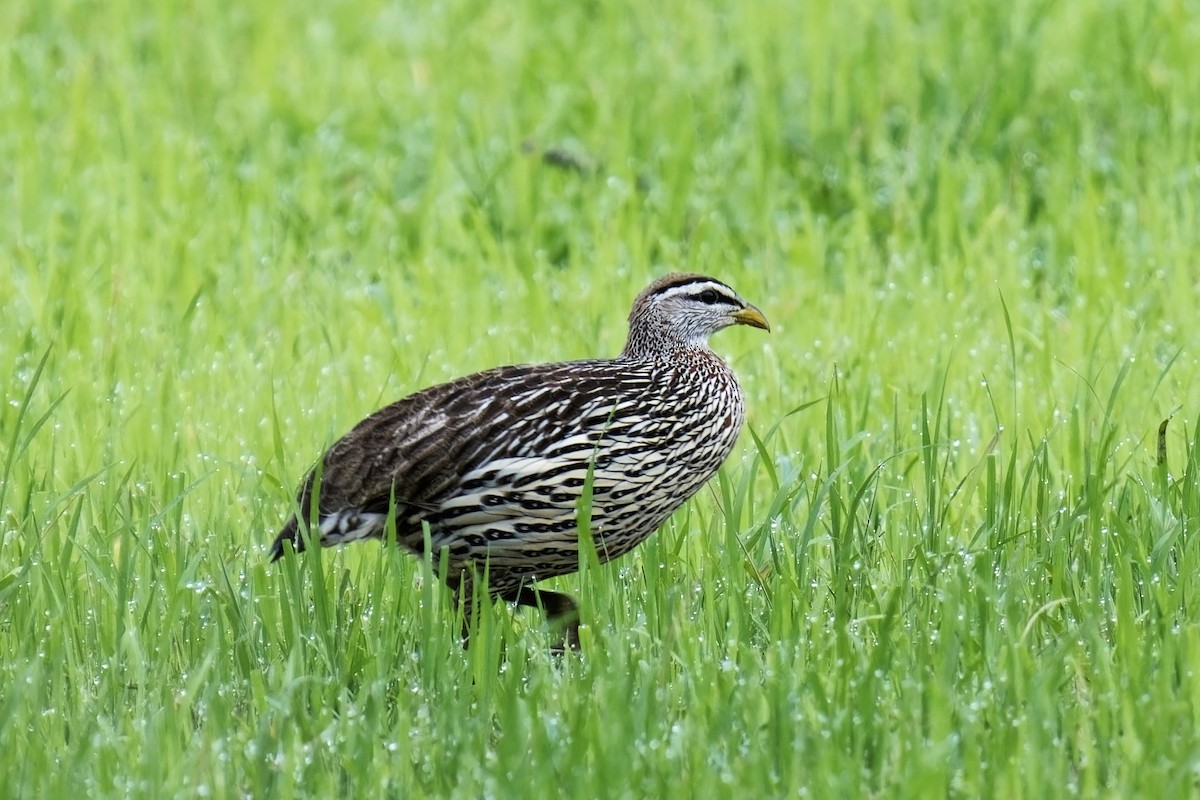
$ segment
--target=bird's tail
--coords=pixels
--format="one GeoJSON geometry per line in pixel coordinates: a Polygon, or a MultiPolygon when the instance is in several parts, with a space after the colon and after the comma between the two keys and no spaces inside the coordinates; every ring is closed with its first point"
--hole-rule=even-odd
{"type": "MultiPolygon", "coordinates": [[[[270,559],[272,563],[283,557],[285,553],[284,542],[291,544],[293,552],[303,552],[306,548],[306,537],[300,533],[297,514],[292,514],[275,539],[270,550],[270,559]]],[[[296,507],[304,513],[308,513],[313,504],[313,487],[315,479],[315,470],[307,475],[296,501],[296,507]]],[[[320,541],[320,534],[310,528],[314,543],[320,541]]]]}
{"type": "Polygon", "coordinates": [[[276,562],[285,554],[284,542],[290,543],[294,552],[302,552],[305,548],[304,538],[299,535],[297,518],[293,515],[283,527],[274,541],[270,551],[270,562],[276,562]]]}

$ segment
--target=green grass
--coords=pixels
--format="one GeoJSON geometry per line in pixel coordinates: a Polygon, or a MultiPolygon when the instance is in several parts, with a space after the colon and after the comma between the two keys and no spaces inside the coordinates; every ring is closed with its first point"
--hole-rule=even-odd
{"type": "Polygon", "coordinates": [[[157,3],[9,0],[0,9],[0,607],[0,794],[16,797],[794,797],[1193,797],[1200,789],[1200,434],[1196,307],[1200,230],[1200,10],[1195,2],[808,2],[605,4],[248,0],[157,3]],[[457,611],[425,562],[368,545],[267,565],[264,556],[302,474],[325,447],[366,413],[411,390],[491,365],[615,354],[630,299],[653,277],[676,268],[718,274],[766,312],[774,331],[729,330],[713,340],[743,378],[751,424],[723,474],[631,557],[553,583],[581,599],[584,656],[555,660],[537,615],[487,607],[471,650],[459,647],[457,611]],[[1166,465],[1158,461],[1158,424],[1168,417],[1166,465]]]}

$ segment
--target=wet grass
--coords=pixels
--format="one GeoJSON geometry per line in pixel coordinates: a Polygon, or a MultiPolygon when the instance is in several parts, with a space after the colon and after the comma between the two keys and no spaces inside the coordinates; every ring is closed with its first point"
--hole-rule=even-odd
{"type": "Polygon", "coordinates": [[[581,5],[202,2],[181,5],[15,0],[0,10],[0,381],[0,782],[6,796],[578,796],[1188,797],[1200,790],[1200,575],[1195,301],[1200,232],[1199,11],[1191,2],[736,4],[581,5]],[[500,363],[595,356],[620,350],[629,301],[650,278],[676,268],[717,274],[766,311],[774,332],[728,330],[713,341],[743,378],[751,423],[723,474],[631,557],[554,582],[582,602],[584,657],[556,660],[536,615],[487,606],[471,650],[458,647],[459,611],[428,576],[436,565],[367,544],[267,566],[264,555],[303,472],[327,444],[379,404],[436,381],[500,363]]]}

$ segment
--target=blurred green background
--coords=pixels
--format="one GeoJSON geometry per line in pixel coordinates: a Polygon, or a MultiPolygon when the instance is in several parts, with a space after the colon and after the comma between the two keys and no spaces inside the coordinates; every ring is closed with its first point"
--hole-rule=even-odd
{"type": "Polygon", "coordinates": [[[1191,1],[967,2],[441,3],[10,0],[0,7],[0,359],[0,537],[0,783],[10,796],[707,796],[1193,796],[1200,788],[1196,517],[1195,431],[1200,218],[1200,6],[1191,1]],[[630,300],[651,279],[673,269],[712,273],[765,310],[774,332],[727,331],[712,342],[743,379],[751,429],[723,474],[639,552],[607,568],[556,581],[584,601],[585,657],[556,662],[534,617],[489,611],[480,647],[458,648],[453,606],[417,560],[364,545],[272,570],[263,559],[299,478],[325,447],[370,410],[423,386],[497,364],[604,356],[620,351],[630,300]]]}

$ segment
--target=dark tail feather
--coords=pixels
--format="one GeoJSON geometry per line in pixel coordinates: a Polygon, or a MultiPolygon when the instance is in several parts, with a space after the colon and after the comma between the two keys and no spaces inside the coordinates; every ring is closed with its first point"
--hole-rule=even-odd
{"type": "Polygon", "coordinates": [[[294,552],[302,552],[305,548],[304,539],[298,533],[298,522],[294,515],[288,521],[275,539],[270,552],[270,559],[272,563],[279,560],[285,553],[284,542],[290,543],[294,552]]]}

